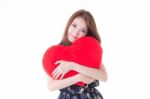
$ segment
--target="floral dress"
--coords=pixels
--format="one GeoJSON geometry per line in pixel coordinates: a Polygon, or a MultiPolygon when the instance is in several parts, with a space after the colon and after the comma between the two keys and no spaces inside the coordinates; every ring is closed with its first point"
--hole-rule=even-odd
{"type": "Polygon", "coordinates": [[[60,89],[60,94],[58,98],[59,99],[103,99],[103,96],[101,94],[95,87],[99,86],[99,82],[100,81],[96,80],[95,81],[88,85],[82,86],[82,87],[75,85],[70,86],[62,89],[60,89]]]}

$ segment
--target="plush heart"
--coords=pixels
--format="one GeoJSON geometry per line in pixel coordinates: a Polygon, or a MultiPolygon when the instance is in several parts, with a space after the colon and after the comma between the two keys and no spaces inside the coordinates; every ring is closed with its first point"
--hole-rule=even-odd
{"type": "MultiPolygon", "coordinates": [[[[68,46],[58,45],[50,46],[52,47],[48,48],[43,57],[43,61],[42,59],[44,69],[48,75],[52,77],[52,73],[55,68],[58,66],[54,64],[54,63],[59,60],[72,61],[82,65],[85,66],[97,69],[101,68],[100,67],[101,62],[102,58],[102,49],[99,42],[94,38],[92,37],[87,36],[85,37],[79,38],[79,39],[75,41],[72,45],[68,46]]],[[[75,75],[79,73],[78,72],[71,70],[63,77],[66,78],[67,78],[75,75]]],[[[86,83],[80,82],[79,82],[75,84],[77,85],[82,86],[86,83]]]]}

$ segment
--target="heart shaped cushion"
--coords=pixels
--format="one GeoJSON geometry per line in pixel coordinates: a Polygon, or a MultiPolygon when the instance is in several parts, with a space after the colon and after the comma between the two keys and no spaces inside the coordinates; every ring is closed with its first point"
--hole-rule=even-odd
{"type": "MultiPolygon", "coordinates": [[[[85,36],[87,37],[82,37],[75,41],[72,45],[68,46],[58,45],[51,46],[51,47],[47,49],[43,57],[42,61],[44,69],[48,75],[52,77],[52,73],[55,68],[58,66],[54,64],[54,63],[59,60],[72,61],[82,65],[85,66],[97,69],[101,68],[100,67],[101,62],[102,58],[102,49],[99,42],[94,38],[93,37],[85,36]]],[[[63,77],[66,78],[67,78],[75,75],[79,73],[78,72],[71,70],[63,77]]],[[[77,85],[82,86],[86,83],[80,82],[79,82],[75,84],[77,85]]]]}

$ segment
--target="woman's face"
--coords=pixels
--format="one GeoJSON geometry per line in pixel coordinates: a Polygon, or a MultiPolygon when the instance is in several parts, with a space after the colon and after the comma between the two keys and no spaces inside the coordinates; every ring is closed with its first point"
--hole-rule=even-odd
{"type": "Polygon", "coordinates": [[[80,38],[84,36],[86,36],[86,35],[88,31],[88,30],[85,20],[81,17],[76,17],[71,24],[68,29],[68,32],[67,37],[69,41],[73,43],[75,41],[80,38]]]}

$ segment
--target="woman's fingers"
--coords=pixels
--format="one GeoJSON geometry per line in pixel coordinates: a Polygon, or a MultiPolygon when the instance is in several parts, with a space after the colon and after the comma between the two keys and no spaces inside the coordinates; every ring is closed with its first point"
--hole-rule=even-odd
{"type": "Polygon", "coordinates": [[[57,67],[52,73],[53,78],[56,79],[56,76],[57,78],[60,74],[61,75],[62,68],[61,70],[60,67],[57,67]]]}
{"type": "Polygon", "coordinates": [[[60,71],[57,75],[55,75],[54,79],[58,79],[61,75],[60,71]]]}
{"type": "Polygon", "coordinates": [[[56,73],[56,71],[57,73],[60,67],[58,66],[53,70],[52,75],[55,75],[56,73]]]}
{"type": "Polygon", "coordinates": [[[57,61],[54,63],[56,65],[61,63],[63,61],[61,60],[57,61]]]}
{"type": "Polygon", "coordinates": [[[64,79],[63,78],[65,74],[66,73],[63,73],[60,78],[60,79],[64,79]]]}
{"type": "Polygon", "coordinates": [[[53,64],[57,65],[55,64],[60,64],[53,70],[52,75],[54,79],[58,79],[60,77],[61,80],[67,72],[70,71],[71,67],[69,66],[71,66],[71,62],[68,62],[60,60],[58,61],[57,61],[53,64]]]}
{"type": "Polygon", "coordinates": [[[63,78],[66,73],[66,70],[64,69],[61,70],[56,72],[53,77],[55,78],[53,79],[58,79],[58,78],[61,79],[63,78]],[[59,78],[59,77],[60,77],[61,78],[59,78]]]}

